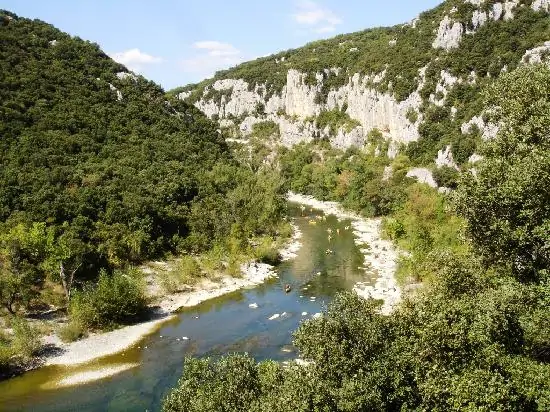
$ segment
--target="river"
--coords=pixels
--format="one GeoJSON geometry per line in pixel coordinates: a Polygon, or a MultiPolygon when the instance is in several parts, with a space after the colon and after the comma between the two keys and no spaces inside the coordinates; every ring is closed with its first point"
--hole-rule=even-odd
{"type": "Polygon", "coordinates": [[[162,324],[153,333],[123,352],[75,367],[46,367],[0,383],[0,411],[7,411],[153,411],[160,410],[162,399],[175,384],[182,373],[184,356],[217,356],[233,352],[247,352],[259,360],[268,358],[283,361],[299,357],[292,345],[292,334],[302,322],[323,311],[336,292],[351,289],[358,282],[372,282],[361,268],[364,258],[355,243],[352,231],[348,229],[349,221],[339,221],[333,216],[327,216],[325,221],[317,218],[323,213],[307,208],[303,215],[297,204],[290,204],[289,215],[302,231],[302,246],[295,259],[281,263],[276,269],[280,276],[254,288],[238,291],[184,310],[177,317],[162,324]],[[78,386],[60,387],[55,384],[68,375],[108,367],[127,367],[128,363],[136,366],[113,376],[78,386]],[[291,284],[291,293],[284,293],[284,284],[291,284]],[[327,238],[329,228],[332,232],[332,239],[327,238]],[[270,320],[277,313],[277,318],[270,320]]]}

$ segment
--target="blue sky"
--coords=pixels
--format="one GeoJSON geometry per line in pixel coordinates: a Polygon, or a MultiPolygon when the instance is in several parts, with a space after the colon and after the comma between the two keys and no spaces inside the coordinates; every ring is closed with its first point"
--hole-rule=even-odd
{"type": "Polygon", "coordinates": [[[41,19],[66,32],[97,43],[110,55],[133,70],[159,83],[167,89],[198,81],[211,76],[216,70],[233,66],[237,63],[303,45],[310,41],[378,26],[392,25],[411,20],[421,12],[440,4],[440,0],[357,0],[350,1],[334,0],[158,0],[0,0],[0,9],[6,9],[24,17],[41,19]]]}

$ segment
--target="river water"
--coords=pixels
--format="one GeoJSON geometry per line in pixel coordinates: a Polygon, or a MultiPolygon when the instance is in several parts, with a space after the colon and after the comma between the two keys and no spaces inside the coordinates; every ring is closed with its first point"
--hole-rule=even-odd
{"type": "Polygon", "coordinates": [[[281,264],[277,267],[279,277],[254,288],[243,290],[204,302],[196,307],[185,309],[177,317],[163,324],[153,333],[126,351],[75,367],[46,367],[0,383],[0,411],[159,411],[162,399],[175,384],[182,373],[184,356],[215,356],[235,352],[247,352],[258,360],[268,358],[283,361],[299,357],[292,345],[292,333],[302,322],[323,311],[336,292],[351,289],[357,281],[371,281],[362,269],[363,257],[354,241],[352,231],[344,229],[350,221],[339,221],[332,215],[323,220],[316,218],[323,213],[308,208],[303,214],[297,205],[290,204],[289,214],[302,232],[302,246],[295,259],[281,264]],[[58,387],[55,383],[72,373],[105,367],[113,367],[130,363],[138,365],[114,376],[86,384],[69,387],[58,387]],[[291,293],[284,293],[284,284],[291,284],[291,293]],[[332,240],[328,239],[328,228],[333,231],[332,240]],[[277,319],[269,320],[274,314],[280,314],[277,319]],[[250,308],[250,304],[257,304],[257,308],[250,308]]]}

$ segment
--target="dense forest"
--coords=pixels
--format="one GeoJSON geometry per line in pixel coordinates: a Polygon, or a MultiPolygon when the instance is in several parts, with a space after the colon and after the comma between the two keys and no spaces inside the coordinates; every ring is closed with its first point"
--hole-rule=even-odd
{"type": "MultiPolygon", "coordinates": [[[[271,236],[276,234],[285,205],[281,186],[276,177],[245,169],[234,159],[216,126],[194,107],[166,96],[160,87],[111,60],[97,45],[68,35],[41,21],[31,21],[2,10],[0,17],[0,155],[2,162],[0,173],[0,302],[3,312],[13,316],[42,308],[66,306],[74,288],[71,311],[75,316],[87,307],[86,326],[93,327],[123,323],[136,318],[143,311],[146,302],[141,292],[134,287],[138,276],[131,266],[167,254],[199,254],[215,247],[226,250],[235,245],[245,248],[247,239],[253,236],[271,236]]],[[[13,356],[12,336],[0,334],[0,369],[13,356]]],[[[12,318],[5,318],[9,324],[16,323],[12,318]]]]}
{"type": "Polygon", "coordinates": [[[164,411],[381,411],[396,410],[547,411],[550,407],[550,278],[549,191],[550,173],[548,131],[550,127],[550,70],[547,66],[523,67],[504,76],[487,91],[484,104],[491,109],[493,120],[504,124],[496,138],[481,146],[485,160],[457,178],[455,192],[447,197],[404,176],[411,160],[403,155],[393,160],[374,155],[374,149],[339,151],[324,145],[302,145],[279,153],[281,171],[289,188],[325,199],[337,200],[367,216],[384,216],[385,234],[410,253],[402,258],[397,274],[402,282],[422,280],[424,289],[408,298],[389,316],[378,314],[376,301],[364,300],[349,292],[335,298],[322,318],[305,321],[294,335],[294,342],[306,364],[286,367],[271,361],[256,363],[250,356],[237,354],[218,359],[186,359],[180,384],[165,398],[164,411]]]}

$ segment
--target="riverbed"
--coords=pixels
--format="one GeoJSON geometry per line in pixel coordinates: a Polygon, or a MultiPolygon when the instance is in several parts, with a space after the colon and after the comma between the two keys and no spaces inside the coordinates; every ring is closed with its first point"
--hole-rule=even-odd
{"type": "Polygon", "coordinates": [[[289,215],[302,234],[300,249],[296,250],[294,258],[279,265],[276,269],[278,276],[259,286],[234,292],[183,310],[176,316],[161,324],[142,340],[123,351],[86,364],[71,367],[51,366],[36,370],[19,377],[0,383],[0,410],[59,411],[130,411],[159,410],[162,398],[177,383],[186,356],[218,356],[233,352],[247,352],[259,360],[268,358],[282,361],[296,359],[298,355],[292,344],[292,332],[305,320],[319,315],[338,291],[355,289],[358,285],[375,287],[379,273],[366,271],[364,265],[364,252],[370,245],[357,246],[357,231],[354,227],[353,216],[337,218],[333,215],[326,216],[318,210],[291,204],[289,215]],[[291,293],[285,293],[285,284],[290,284],[291,293]],[[85,384],[91,376],[94,380],[85,384]],[[67,385],[76,381],[78,385],[67,385]]]}

